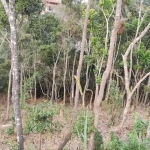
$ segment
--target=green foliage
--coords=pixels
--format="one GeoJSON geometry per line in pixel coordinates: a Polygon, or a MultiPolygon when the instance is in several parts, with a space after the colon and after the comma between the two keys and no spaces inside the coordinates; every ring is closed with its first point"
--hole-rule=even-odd
{"type": "Polygon", "coordinates": [[[120,87],[117,87],[116,83],[113,79],[110,84],[110,87],[108,100],[105,100],[102,104],[105,109],[105,106],[107,110],[111,117],[110,118],[109,125],[114,125],[117,119],[119,119],[122,113],[123,103],[123,95],[119,88],[120,87]]]}
{"type": "Polygon", "coordinates": [[[106,146],[106,150],[124,150],[122,149],[123,147],[123,142],[119,140],[119,139],[112,131],[110,141],[108,142],[106,146]]]}
{"type": "Polygon", "coordinates": [[[136,123],[135,123],[132,131],[128,134],[128,138],[127,142],[124,142],[119,139],[114,133],[111,133],[111,138],[109,142],[108,142],[106,146],[106,150],[148,150],[148,144],[150,141],[146,138],[145,133],[145,132],[147,129],[147,123],[142,120],[139,118],[137,118],[136,123]]]}
{"type": "Polygon", "coordinates": [[[0,29],[4,27],[6,28],[10,27],[9,26],[8,18],[6,14],[3,6],[1,0],[0,2],[0,29]]]}
{"type": "MultiPolygon", "coordinates": [[[[29,17],[33,16],[35,17],[35,16],[40,14],[43,8],[42,1],[40,0],[16,0],[15,8],[16,10],[16,14],[18,15],[22,15],[23,17],[23,15],[27,17],[28,15],[28,17],[31,16],[29,17]]],[[[9,25],[8,18],[5,11],[3,6],[1,2],[0,3],[0,28],[5,27],[5,28],[9,28],[9,25]]]]}
{"type": "Polygon", "coordinates": [[[8,88],[8,82],[9,80],[8,81],[9,77],[10,63],[9,61],[5,61],[3,58],[0,58],[0,92],[6,92],[8,88]]]}
{"type": "Polygon", "coordinates": [[[27,31],[32,35],[34,40],[39,40],[41,41],[43,45],[47,45],[48,43],[48,45],[56,42],[59,43],[60,40],[59,40],[61,33],[61,28],[59,22],[60,21],[53,16],[55,15],[46,14],[45,15],[41,15],[38,17],[31,18],[29,23],[27,31]]]}
{"type": "Polygon", "coordinates": [[[104,150],[103,139],[102,135],[101,134],[98,130],[95,131],[94,144],[94,150],[104,150]]]}
{"type": "Polygon", "coordinates": [[[150,50],[146,50],[146,48],[143,42],[142,44],[141,42],[139,50],[137,51],[137,55],[139,59],[139,61],[143,68],[144,67],[149,67],[150,65],[150,50]]]}
{"type": "Polygon", "coordinates": [[[82,11],[84,7],[81,2],[83,0],[63,0],[61,1],[63,5],[64,5],[68,8],[70,9],[68,9],[69,13],[73,13],[77,16],[75,17],[81,18],[82,14],[82,11]]]}
{"type": "Polygon", "coordinates": [[[87,111],[80,111],[76,120],[73,130],[73,134],[79,137],[80,137],[83,141],[84,139],[85,132],[84,134],[85,125],[87,126],[86,131],[87,138],[89,137],[90,133],[94,132],[94,126],[93,124],[94,120],[93,113],[90,111],[89,110],[87,115],[86,112],[87,111]]]}
{"type": "Polygon", "coordinates": [[[102,6],[104,10],[107,17],[109,16],[112,10],[112,7],[114,3],[114,0],[101,0],[100,2],[99,0],[99,5],[101,8],[102,6]]]}
{"type": "Polygon", "coordinates": [[[17,150],[18,149],[18,145],[16,139],[12,138],[14,139],[10,139],[9,141],[6,141],[6,143],[10,149],[11,150],[17,150]]]}
{"type": "Polygon", "coordinates": [[[51,103],[44,103],[34,106],[32,106],[28,107],[28,113],[26,119],[26,133],[32,132],[36,132],[36,133],[38,132],[43,133],[48,132],[52,132],[56,131],[60,132],[62,127],[62,125],[60,123],[56,122],[53,121],[53,117],[57,112],[58,114],[59,110],[58,106],[50,104],[51,103]]]}
{"type": "Polygon", "coordinates": [[[97,75],[96,82],[99,86],[100,84],[102,79],[102,75],[101,73],[98,77],[97,75]]]}
{"type": "Polygon", "coordinates": [[[6,132],[7,132],[8,135],[10,135],[14,134],[14,126],[13,125],[9,127],[6,132]]]}
{"type": "Polygon", "coordinates": [[[33,90],[34,82],[34,75],[30,77],[25,80],[23,86],[22,85],[21,98],[21,106],[24,106],[26,100],[30,99],[31,97],[31,93],[29,93],[33,90]]]}
{"type": "Polygon", "coordinates": [[[135,123],[133,128],[135,131],[138,137],[141,137],[139,138],[143,139],[147,136],[146,135],[148,124],[149,123],[142,120],[142,119],[138,117],[136,120],[136,123],[135,123]]]}
{"type": "Polygon", "coordinates": [[[126,144],[124,146],[124,150],[134,150],[132,149],[137,150],[148,150],[148,140],[145,138],[142,139],[138,137],[137,133],[135,132],[137,131],[134,131],[130,132],[128,136],[128,140],[126,144]]]}
{"type": "Polygon", "coordinates": [[[88,118],[88,111],[87,109],[85,118],[84,131],[83,139],[84,141],[84,145],[83,143],[84,150],[87,150],[87,132],[88,118]]]}
{"type": "Polygon", "coordinates": [[[25,0],[27,1],[21,0],[16,0],[16,7],[15,5],[16,9],[16,13],[19,14],[24,15],[31,16],[35,15],[33,16],[38,15],[41,13],[41,12],[43,8],[42,1],[40,0],[25,0]]]}

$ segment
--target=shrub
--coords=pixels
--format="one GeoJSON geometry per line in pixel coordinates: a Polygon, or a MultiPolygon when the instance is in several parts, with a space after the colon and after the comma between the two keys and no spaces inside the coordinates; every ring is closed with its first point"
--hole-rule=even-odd
{"type": "Polygon", "coordinates": [[[117,86],[115,81],[113,79],[110,84],[110,88],[108,100],[103,101],[103,103],[102,104],[105,109],[109,111],[108,112],[110,115],[109,125],[113,125],[115,124],[117,119],[119,120],[120,117],[122,113],[123,103],[123,95],[119,88],[117,86]]]}
{"type": "Polygon", "coordinates": [[[124,145],[124,146],[123,150],[148,150],[148,140],[145,138],[142,139],[138,137],[138,135],[136,131],[134,129],[133,131],[129,133],[128,138],[127,144],[126,142],[124,145]]]}
{"type": "Polygon", "coordinates": [[[87,115],[86,111],[80,111],[77,118],[73,129],[73,133],[74,135],[79,137],[83,140],[84,140],[85,130],[84,132],[85,126],[85,122],[86,124],[86,132],[87,138],[89,137],[90,133],[94,132],[94,126],[93,124],[94,120],[93,113],[90,111],[89,110],[87,115]]]}
{"type": "Polygon", "coordinates": [[[136,120],[136,121],[133,128],[137,134],[139,138],[141,138],[142,139],[146,137],[147,128],[148,126],[148,122],[145,121],[138,117],[136,120]]]}
{"type": "Polygon", "coordinates": [[[122,149],[123,147],[123,142],[119,140],[119,139],[112,131],[110,141],[108,142],[106,146],[106,150],[124,150],[122,149]]]}
{"type": "Polygon", "coordinates": [[[35,106],[32,106],[28,107],[28,112],[26,120],[26,133],[33,132],[38,132],[43,133],[47,131],[51,132],[55,131],[59,131],[60,133],[62,125],[59,125],[61,124],[57,122],[53,122],[53,118],[54,114],[58,113],[59,111],[57,110],[59,110],[57,106],[55,105],[50,104],[52,103],[41,103],[43,104],[39,104],[35,106]]]}
{"type": "Polygon", "coordinates": [[[111,135],[111,138],[106,147],[106,150],[148,150],[149,148],[148,149],[148,144],[150,141],[146,138],[145,134],[147,129],[147,123],[142,120],[139,118],[138,117],[135,123],[132,131],[128,134],[128,138],[127,142],[124,142],[120,140],[119,139],[116,135],[115,136],[113,132],[111,135]]]}
{"type": "Polygon", "coordinates": [[[94,150],[104,150],[103,142],[103,138],[101,134],[98,130],[96,130],[94,140],[94,150]]]}

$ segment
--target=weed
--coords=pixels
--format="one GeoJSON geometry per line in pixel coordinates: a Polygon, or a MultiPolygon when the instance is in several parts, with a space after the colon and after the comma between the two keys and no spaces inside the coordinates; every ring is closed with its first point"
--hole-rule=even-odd
{"type": "Polygon", "coordinates": [[[103,138],[99,131],[97,130],[96,129],[94,140],[94,150],[104,150],[103,142],[103,138]]]}
{"type": "Polygon", "coordinates": [[[93,113],[90,111],[88,111],[88,113],[85,111],[81,111],[81,113],[80,111],[76,120],[75,125],[73,129],[73,131],[74,135],[75,135],[82,139],[83,141],[86,135],[87,138],[88,136],[89,138],[90,133],[94,132],[94,126],[93,124],[94,120],[93,113]],[[86,128],[86,132],[85,130],[86,128]]]}
{"type": "Polygon", "coordinates": [[[147,136],[146,135],[148,124],[149,123],[143,120],[139,117],[136,119],[136,121],[133,128],[137,134],[139,138],[143,139],[147,136]]]}
{"type": "Polygon", "coordinates": [[[14,133],[14,126],[12,125],[7,129],[6,133],[9,135],[15,134],[14,133]]]}
{"type": "Polygon", "coordinates": [[[17,150],[18,149],[18,145],[16,140],[14,139],[16,138],[12,138],[8,141],[6,141],[6,143],[10,149],[11,150],[17,150]]]}
{"type": "Polygon", "coordinates": [[[128,134],[128,138],[127,142],[124,142],[119,139],[114,133],[111,133],[111,138],[107,145],[106,146],[106,150],[148,150],[148,144],[150,141],[146,138],[145,133],[147,129],[147,123],[142,120],[139,118],[137,118],[136,123],[135,123],[132,131],[128,134]]]}
{"type": "Polygon", "coordinates": [[[110,141],[107,143],[106,150],[124,150],[122,149],[123,147],[123,142],[119,140],[119,139],[112,131],[110,141]]]}
{"type": "Polygon", "coordinates": [[[110,88],[108,100],[103,101],[102,106],[103,104],[103,108],[104,106],[110,115],[110,118],[108,126],[109,125],[113,125],[115,124],[117,119],[119,120],[120,117],[122,113],[123,103],[123,95],[120,90],[117,86],[115,81],[112,80],[110,84],[110,88]]]}
{"type": "Polygon", "coordinates": [[[55,122],[53,120],[54,113],[55,114],[59,112],[59,111],[58,107],[49,103],[41,103],[43,104],[39,104],[35,106],[32,106],[28,107],[28,112],[26,120],[26,133],[33,132],[37,132],[44,133],[48,131],[51,132],[55,131],[59,131],[60,132],[62,127],[63,126],[59,124],[61,123],[55,122]]]}

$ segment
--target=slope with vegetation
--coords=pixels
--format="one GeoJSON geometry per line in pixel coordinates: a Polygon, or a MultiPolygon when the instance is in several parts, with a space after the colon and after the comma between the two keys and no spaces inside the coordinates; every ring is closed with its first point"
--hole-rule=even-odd
{"type": "Polygon", "coordinates": [[[148,0],[99,0],[88,1],[88,3],[83,3],[79,0],[62,0],[62,4],[58,5],[55,9],[56,13],[49,13],[41,14],[43,7],[41,0],[22,0],[10,1],[1,0],[0,5],[0,108],[1,117],[0,124],[0,134],[2,138],[0,145],[5,149],[55,149],[66,149],[71,150],[75,149],[108,150],[149,150],[150,126],[150,46],[149,40],[150,36],[150,5],[148,0]],[[22,122],[23,130],[17,123],[19,116],[22,122]],[[24,137],[24,142],[19,140],[16,143],[16,133],[20,139],[24,137]],[[13,40],[16,35],[16,48],[13,40]],[[11,15],[15,16],[13,21],[11,15]],[[15,31],[12,26],[14,22],[15,31]],[[19,134],[23,131],[23,135],[19,134]]]}

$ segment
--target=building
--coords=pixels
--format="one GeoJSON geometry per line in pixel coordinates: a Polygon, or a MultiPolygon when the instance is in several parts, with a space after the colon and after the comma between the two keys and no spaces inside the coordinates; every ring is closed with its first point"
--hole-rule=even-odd
{"type": "Polygon", "coordinates": [[[42,0],[42,1],[44,4],[44,8],[45,8],[43,12],[41,13],[44,14],[46,12],[53,12],[54,8],[61,3],[61,0],[42,0]]]}

